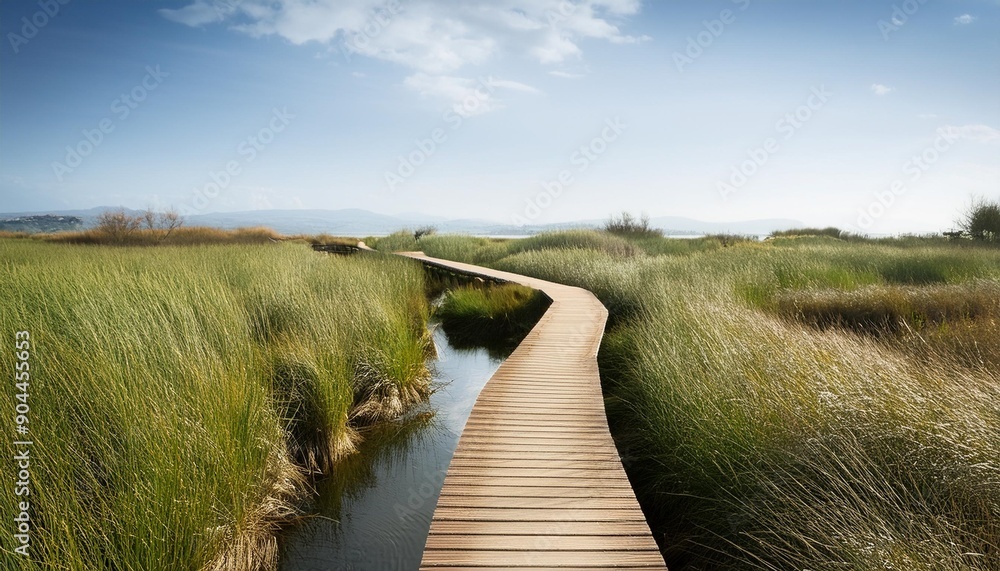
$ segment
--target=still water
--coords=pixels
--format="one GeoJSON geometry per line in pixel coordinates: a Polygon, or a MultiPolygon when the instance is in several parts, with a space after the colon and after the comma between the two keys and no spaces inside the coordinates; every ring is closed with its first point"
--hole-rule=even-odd
{"type": "Polygon", "coordinates": [[[290,532],[284,543],[281,569],[285,571],[365,570],[410,571],[419,567],[423,547],[444,477],[463,428],[480,391],[502,362],[485,349],[460,349],[452,347],[440,327],[434,327],[433,337],[438,357],[430,363],[434,375],[434,392],[426,405],[405,421],[367,435],[360,452],[340,464],[335,474],[317,484],[318,499],[315,513],[290,532]]]}

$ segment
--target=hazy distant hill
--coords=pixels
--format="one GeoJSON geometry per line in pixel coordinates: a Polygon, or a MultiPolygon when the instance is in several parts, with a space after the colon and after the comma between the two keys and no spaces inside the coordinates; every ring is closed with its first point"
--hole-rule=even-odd
{"type": "MultiPolygon", "coordinates": [[[[412,229],[430,225],[445,233],[465,233],[483,235],[527,235],[547,231],[575,228],[599,228],[604,220],[587,220],[565,223],[525,226],[518,226],[477,219],[449,219],[417,213],[394,216],[385,215],[359,209],[337,210],[264,210],[196,215],[184,218],[186,226],[210,226],[224,228],[255,226],[266,226],[285,234],[312,234],[325,233],[337,235],[360,236],[386,234],[402,229],[412,229]]],[[[651,219],[652,225],[663,230],[669,235],[726,233],[759,235],[800,226],[798,221],[781,219],[744,221],[724,223],[706,222],[680,217],[661,217],[651,219]]],[[[94,226],[98,215],[110,208],[101,207],[84,210],[0,214],[0,219],[47,215],[78,218],[80,223],[74,228],[94,226]]],[[[125,210],[132,215],[141,211],[125,210]]],[[[54,231],[50,230],[28,230],[33,231],[54,231]]]]}

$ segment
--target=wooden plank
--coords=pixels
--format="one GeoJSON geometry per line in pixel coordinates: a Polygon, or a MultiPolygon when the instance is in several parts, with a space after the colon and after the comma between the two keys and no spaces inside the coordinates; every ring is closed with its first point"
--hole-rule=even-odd
{"type": "Polygon", "coordinates": [[[586,498],[591,497],[614,498],[634,498],[634,494],[630,488],[621,487],[617,488],[596,488],[583,486],[571,487],[536,487],[514,486],[484,485],[464,485],[452,483],[449,487],[446,494],[442,494],[441,498],[452,496],[481,496],[486,495],[493,496],[500,495],[513,498],[526,497],[551,498],[586,498]]]}
{"type": "Polygon", "coordinates": [[[439,506],[435,511],[434,518],[446,520],[467,521],[503,521],[512,522],[535,521],[557,522],[570,521],[580,521],[603,522],[609,524],[622,521],[632,521],[641,522],[645,521],[641,511],[630,509],[583,509],[561,508],[513,508],[497,507],[477,508],[443,507],[439,506]]]}
{"type": "MultiPolygon", "coordinates": [[[[583,487],[599,489],[615,489],[613,488],[632,490],[626,478],[605,479],[597,477],[593,478],[562,478],[554,476],[546,477],[506,477],[474,476],[459,474],[446,476],[446,485],[449,480],[453,480],[455,485],[464,485],[481,486],[488,485],[538,487],[583,487]]],[[[448,491],[443,488],[442,493],[448,491]]]]}
{"type": "Polygon", "coordinates": [[[509,423],[505,424],[498,418],[480,418],[466,423],[466,428],[472,430],[520,434],[536,432],[553,432],[585,434],[589,433],[610,435],[606,427],[595,426],[591,423],[583,421],[569,421],[540,417],[530,420],[512,427],[509,423]]]}
{"type": "Polygon", "coordinates": [[[449,468],[448,473],[456,476],[507,477],[529,477],[533,478],[542,477],[581,478],[593,479],[594,477],[611,479],[616,478],[623,474],[620,467],[607,466],[597,467],[590,466],[582,468],[576,467],[545,467],[541,466],[523,467],[486,467],[482,466],[472,467],[454,465],[449,468]]]}
{"type": "Polygon", "coordinates": [[[645,522],[631,521],[615,522],[613,526],[603,522],[578,521],[544,522],[520,521],[516,522],[466,521],[434,521],[431,535],[549,535],[557,534],[562,536],[583,535],[631,536],[649,534],[649,529],[645,522]]]}
{"type": "Polygon", "coordinates": [[[421,568],[442,570],[531,568],[537,571],[548,569],[666,569],[625,473],[607,425],[596,357],[608,312],[589,291],[508,273],[409,254],[443,270],[468,273],[495,281],[514,281],[542,291],[553,301],[546,313],[483,388],[469,417],[447,473],[431,523],[421,568]]]}
{"type": "Polygon", "coordinates": [[[565,421],[539,418],[519,426],[512,430],[510,426],[503,426],[499,424],[499,419],[479,419],[475,422],[467,423],[466,426],[481,433],[488,432],[498,432],[498,438],[504,435],[522,435],[529,438],[533,435],[560,432],[569,437],[582,437],[603,436],[604,440],[610,442],[611,437],[606,428],[603,430],[581,421],[565,421]]]}
{"type": "Polygon", "coordinates": [[[521,447],[550,446],[591,446],[598,447],[607,445],[607,440],[598,435],[588,434],[565,435],[561,438],[537,434],[513,435],[495,435],[491,436],[479,435],[469,435],[465,440],[465,444],[513,445],[521,447]]]}
{"type": "Polygon", "coordinates": [[[474,458],[461,457],[452,460],[451,467],[504,468],[562,468],[585,469],[605,469],[612,468],[616,470],[622,469],[617,459],[594,460],[588,457],[580,458],[561,458],[557,459],[545,458],[520,458],[504,459],[474,458]]]}
{"type": "Polygon", "coordinates": [[[541,565],[567,567],[582,566],[592,566],[599,563],[606,568],[618,568],[624,566],[646,566],[663,568],[663,560],[658,551],[616,551],[612,552],[590,551],[539,551],[465,550],[447,550],[434,549],[425,551],[424,559],[434,561],[436,565],[467,565],[488,562],[492,565],[509,568],[522,567],[536,567],[541,565]]]}
{"type": "Polygon", "coordinates": [[[655,550],[656,546],[651,537],[637,536],[579,535],[572,536],[554,535],[549,536],[539,535],[498,535],[494,536],[474,535],[436,535],[429,538],[426,544],[427,549],[515,550],[522,551],[538,550],[555,551],[609,551],[632,550],[655,550]]]}
{"type": "MultiPolygon", "coordinates": [[[[458,567],[449,565],[442,565],[424,566],[420,567],[420,571],[467,571],[470,569],[474,569],[478,571],[507,571],[511,568],[507,566],[497,566],[478,564],[474,565],[466,564],[458,567]]],[[[533,566],[531,571],[605,571],[609,568],[607,566],[595,567],[591,566],[583,567],[578,566],[570,567],[561,566],[557,567],[537,566],[533,566]]],[[[617,571],[649,571],[649,569],[662,569],[662,566],[628,567],[620,566],[613,568],[617,571]]]]}
{"type": "Polygon", "coordinates": [[[465,458],[506,459],[533,459],[546,460],[551,459],[556,460],[560,459],[575,460],[587,459],[596,460],[611,460],[620,462],[617,451],[595,452],[590,452],[585,455],[578,452],[540,452],[532,450],[491,450],[487,448],[476,451],[465,451],[460,455],[454,456],[453,461],[465,458]]]}
{"type": "Polygon", "coordinates": [[[502,488],[496,488],[497,496],[483,496],[450,495],[440,497],[437,507],[472,508],[493,508],[497,507],[530,509],[535,508],[542,508],[614,510],[629,509],[634,503],[634,497],[619,497],[615,498],[595,497],[584,498],[564,497],[542,497],[532,496],[516,497],[504,496],[502,488]]]}

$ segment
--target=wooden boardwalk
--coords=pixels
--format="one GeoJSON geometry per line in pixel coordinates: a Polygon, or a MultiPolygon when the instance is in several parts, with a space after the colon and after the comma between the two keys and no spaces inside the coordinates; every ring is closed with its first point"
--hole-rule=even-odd
{"type": "Polygon", "coordinates": [[[554,301],[541,320],[486,384],[471,413],[446,476],[425,547],[421,570],[493,569],[667,569],[625,474],[607,425],[596,358],[607,316],[606,308],[589,291],[514,274],[409,253],[405,254],[433,265],[483,277],[520,283],[544,292],[554,301]]]}

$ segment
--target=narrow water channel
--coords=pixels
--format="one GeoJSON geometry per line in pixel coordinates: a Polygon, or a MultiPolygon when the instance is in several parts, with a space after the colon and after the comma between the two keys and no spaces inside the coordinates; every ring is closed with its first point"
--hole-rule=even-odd
{"type": "Polygon", "coordinates": [[[461,349],[451,346],[441,327],[431,327],[438,357],[431,363],[435,390],[426,405],[408,420],[367,435],[359,453],[341,463],[333,475],[318,483],[317,512],[291,531],[283,544],[282,571],[369,570],[408,571],[417,570],[443,480],[462,430],[480,391],[502,362],[485,349],[461,349]]]}

